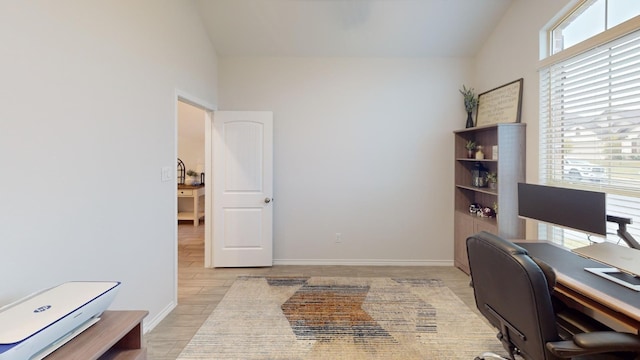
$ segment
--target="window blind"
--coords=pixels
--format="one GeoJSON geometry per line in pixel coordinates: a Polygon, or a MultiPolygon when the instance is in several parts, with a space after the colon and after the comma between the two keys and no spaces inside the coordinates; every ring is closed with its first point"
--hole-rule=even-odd
{"type": "MultiPolygon", "coordinates": [[[[607,214],[633,218],[634,223],[627,228],[636,237],[640,232],[640,160],[640,31],[635,31],[566,59],[547,65],[540,70],[540,181],[545,184],[607,192],[607,214]]],[[[578,247],[589,242],[584,234],[544,226],[540,229],[553,239],[563,242],[575,242],[578,247]]],[[[609,224],[611,232],[615,234],[616,224],[609,224]]],[[[618,238],[613,234],[609,240],[617,242],[618,238]]]]}

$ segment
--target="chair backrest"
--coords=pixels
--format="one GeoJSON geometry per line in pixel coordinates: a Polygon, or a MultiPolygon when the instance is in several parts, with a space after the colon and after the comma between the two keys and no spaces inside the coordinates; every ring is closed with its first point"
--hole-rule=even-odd
{"type": "Polygon", "coordinates": [[[502,333],[503,346],[509,351],[509,344],[519,349],[522,358],[535,360],[556,359],[545,347],[546,342],[560,340],[558,333],[553,307],[546,277],[542,270],[527,254],[526,250],[511,242],[489,233],[481,232],[468,238],[466,242],[470,269],[477,309],[502,333]]]}

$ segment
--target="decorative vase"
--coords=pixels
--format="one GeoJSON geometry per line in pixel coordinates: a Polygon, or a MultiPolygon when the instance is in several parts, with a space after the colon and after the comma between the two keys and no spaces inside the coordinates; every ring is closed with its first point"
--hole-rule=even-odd
{"type": "Polygon", "coordinates": [[[474,127],[474,123],[472,117],[472,112],[467,112],[466,128],[469,128],[474,127]]]}

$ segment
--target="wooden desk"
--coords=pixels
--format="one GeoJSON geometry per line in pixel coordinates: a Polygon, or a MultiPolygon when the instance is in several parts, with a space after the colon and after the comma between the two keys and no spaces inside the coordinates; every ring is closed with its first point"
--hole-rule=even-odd
{"type": "Polygon", "coordinates": [[[142,343],[142,320],[149,313],[145,311],[105,311],[98,322],[46,357],[45,360],[87,360],[91,359],[112,360],[145,360],[147,355],[142,343]]]}
{"type": "Polygon", "coordinates": [[[178,212],[177,220],[192,220],[194,225],[198,227],[200,218],[204,218],[204,213],[199,211],[199,198],[205,196],[205,189],[204,185],[193,186],[189,185],[178,185],[177,194],[178,198],[193,198],[193,212],[178,212]]]}
{"type": "Polygon", "coordinates": [[[555,291],[556,296],[569,305],[619,331],[625,331],[640,334],[640,293],[629,289],[584,270],[585,267],[608,267],[608,266],[580,256],[568,250],[547,242],[521,241],[513,241],[526,249],[530,256],[540,259],[555,269],[557,280],[555,291]]]}

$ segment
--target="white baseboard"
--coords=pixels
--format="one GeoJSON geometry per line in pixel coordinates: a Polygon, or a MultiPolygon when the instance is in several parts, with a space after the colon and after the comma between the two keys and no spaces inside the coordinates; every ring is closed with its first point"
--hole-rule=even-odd
{"type": "Polygon", "coordinates": [[[167,305],[160,313],[153,318],[148,321],[143,321],[143,330],[144,334],[148,333],[156,327],[164,318],[170,314],[172,310],[176,308],[177,304],[173,301],[167,305]]]}
{"type": "Polygon", "coordinates": [[[348,266],[454,266],[453,260],[398,260],[376,259],[273,259],[273,265],[325,265],[348,266]]]}

